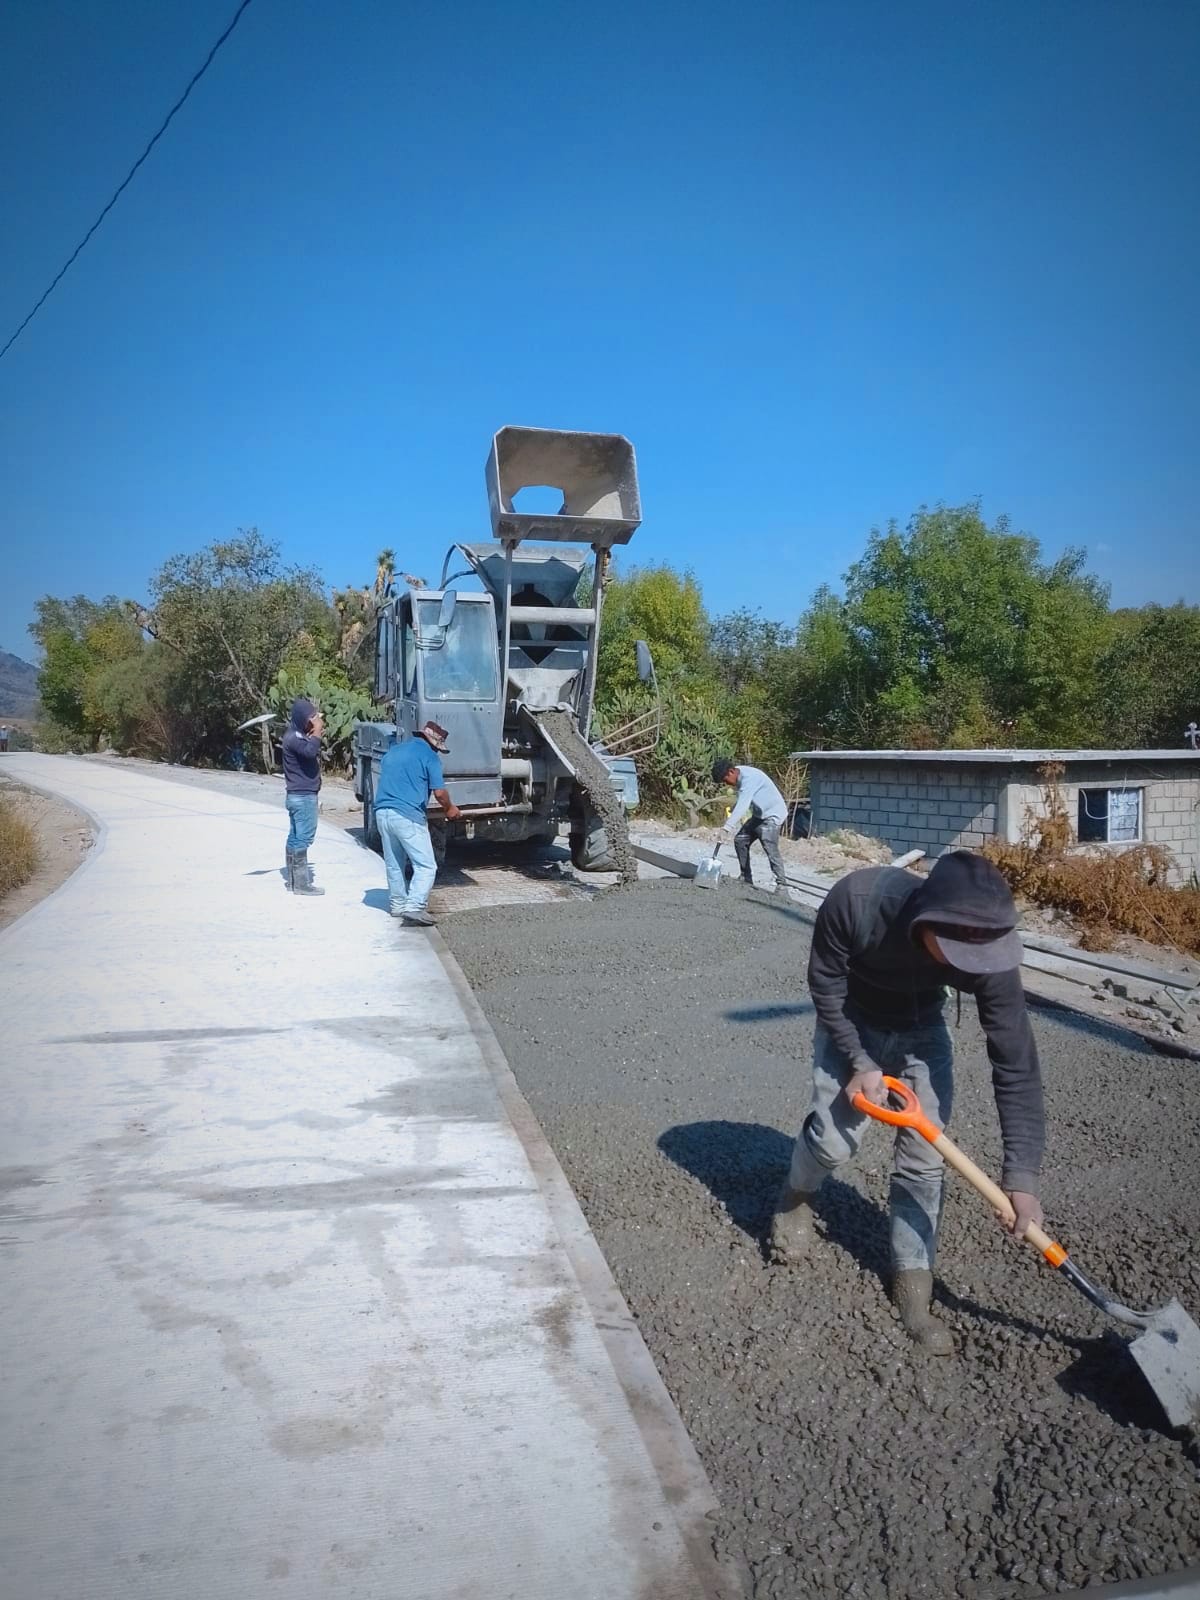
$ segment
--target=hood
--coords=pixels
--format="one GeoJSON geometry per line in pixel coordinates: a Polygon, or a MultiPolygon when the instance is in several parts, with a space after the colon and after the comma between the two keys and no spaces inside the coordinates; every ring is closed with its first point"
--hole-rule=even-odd
{"type": "Polygon", "coordinates": [[[306,733],[308,725],[316,714],[316,709],[313,703],[305,698],[297,698],[293,704],[290,717],[290,725],[293,730],[301,734],[306,733]]]}
{"type": "Polygon", "coordinates": [[[970,851],[954,851],[941,856],[923,884],[910,897],[905,908],[910,936],[915,936],[921,927],[933,927],[937,932],[939,946],[952,967],[965,972],[978,974],[1012,970],[1023,960],[1023,946],[1017,929],[1017,912],[1011,891],[996,866],[970,851]]]}

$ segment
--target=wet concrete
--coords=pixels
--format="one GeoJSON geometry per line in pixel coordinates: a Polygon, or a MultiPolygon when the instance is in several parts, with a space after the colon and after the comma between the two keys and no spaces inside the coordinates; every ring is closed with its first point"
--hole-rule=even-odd
{"type": "Polygon", "coordinates": [[[630,841],[628,820],[622,799],[613,788],[608,769],[581,735],[572,717],[565,712],[551,711],[537,714],[536,721],[574,765],[577,779],[605,826],[611,856],[623,884],[634,884],[638,878],[638,864],[630,841]]]}
{"type": "MultiPolygon", "coordinates": [[[[889,1136],[873,1129],[858,1165],[826,1184],[819,1203],[823,1239],[809,1266],[797,1272],[764,1261],[762,1234],[806,1101],[813,1017],[804,982],[812,914],[724,884],[716,894],[665,881],[607,894],[590,903],[463,913],[442,926],[576,1192],[706,1466],[723,1508],[713,1530],[716,1550],[741,1566],[749,1595],[786,1600],[814,1597],[1028,1596],[1168,1573],[1200,1561],[1200,1497],[1194,1440],[1170,1431],[1117,1331],[1026,1248],[1011,1243],[963,1186],[950,1182],[938,1269],[938,1312],[955,1336],[956,1358],[933,1366],[915,1361],[884,1293],[889,1136]]],[[[1194,1199],[1200,1175],[1200,1099],[1196,1065],[1130,1046],[1129,1037],[1070,1013],[1034,1014],[1046,1081],[1049,1141],[1043,1191],[1048,1224],[1086,1269],[1131,1303],[1156,1306],[1176,1294],[1193,1317],[1200,1313],[1200,1269],[1194,1199]]],[[[958,1027],[954,1137],[989,1171],[999,1170],[999,1138],[983,1039],[969,1002],[958,1027]]]]}

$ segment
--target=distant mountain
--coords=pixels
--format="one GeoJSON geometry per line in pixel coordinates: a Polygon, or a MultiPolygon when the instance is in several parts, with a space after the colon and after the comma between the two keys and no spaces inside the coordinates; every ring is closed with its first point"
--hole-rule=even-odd
{"type": "Polygon", "coordinates": [[[38,668],[12,654],[0,650],[0,716],[31,718],[37,714],[37,686],[38,668]]]}

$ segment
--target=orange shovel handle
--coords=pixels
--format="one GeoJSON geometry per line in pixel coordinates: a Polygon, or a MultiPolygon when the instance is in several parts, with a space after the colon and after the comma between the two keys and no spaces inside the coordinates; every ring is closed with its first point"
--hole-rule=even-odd
{"type": "Polygon", "coordinates": [[[895,1077],[883,1075],[883,1083],[891,1095],[900,1099],[903,1104],[897,1108],[877,1105],[869,1100],[860,1092],[853,1096],[852,1103],[857,1110],[885,1123],[900,1127],[910,1127],[931,1143],[935,1143],[940,1132],[921,1109],[917,1096],[910,1086],[895,1077]]]}
{"type": "MultiPolygon", "coordinates": [[[[883,1083],[891,1095],[900,1099],[902,1104],[899,1108],[875,1105],[860,1092],[851,1097],[855,1109],[875,1119],[894,1126],[912,1128],[938,1150],[939,1154],[984,1197],[1002,1219],[1011,1224],[1014,1216],[1013,1206],[1007,1195],[925,1115],[913,1090],[901,1080],[884,1074],[883,1083]]],[[[1052,1267],[1061,1268],[1068,1260],[1067,1250],[1035,1224],[1029,1223],[1022,1237],[1041,1253],[1052,1267]]]]}

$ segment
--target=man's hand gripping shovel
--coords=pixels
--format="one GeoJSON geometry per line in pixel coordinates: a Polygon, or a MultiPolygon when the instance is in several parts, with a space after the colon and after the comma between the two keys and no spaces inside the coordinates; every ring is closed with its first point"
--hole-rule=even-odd
{"type": "MultiPolygon", "coordinates": [[[[1175,1299],[1153,1312],[1138,1312],[1122,1304],[1087,1276],[1070,1258],[1064,1247],[1031,1221],[1022,1236],[1053,1267],[1105,1314],[1144,1331],[1128,1346],[1174,1428],[1200,1427],[1200,1329],[1175,1299]]],[[[859,1091],[851,1100],[856,1110],[893,1126],[911,1128],[932,1145],[947,1163],[973,1186],[1006,1224],[1011,1226],[1015,1215],[1009,1197],[924,1114],[913,1090],[899,1079],[885,1075],[882,1080],[890,1098],[901,1104],[876,1105],[859,1091]]]]}

